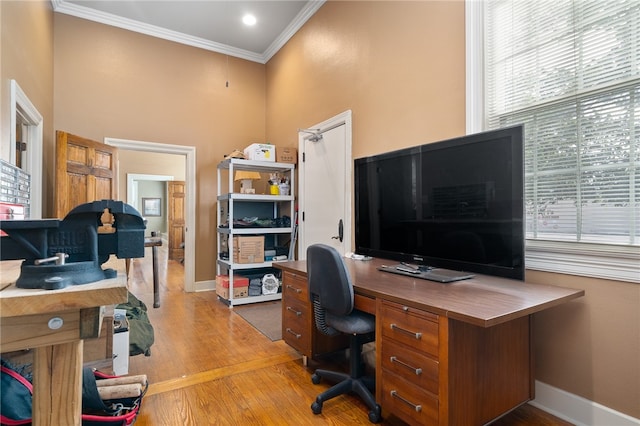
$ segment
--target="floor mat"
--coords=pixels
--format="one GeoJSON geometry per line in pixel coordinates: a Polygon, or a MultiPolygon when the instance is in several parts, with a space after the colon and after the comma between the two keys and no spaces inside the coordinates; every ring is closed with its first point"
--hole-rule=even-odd
{"type": "Polygon", "coordinates": [[[264,302],[253,304],[235,306],[232,311],[239,315],[259,331],[273,341],[282,340],[282,308],[281,301],[275,301],[273,302],[264,302]]]}

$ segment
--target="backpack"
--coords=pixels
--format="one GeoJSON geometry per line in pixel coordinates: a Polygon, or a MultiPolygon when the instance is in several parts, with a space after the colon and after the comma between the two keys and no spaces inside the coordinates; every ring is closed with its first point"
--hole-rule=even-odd
{"type": "Polygon", "coordinates": [[[0,376],[1,380],[0,395],[1,402],[0,411],[0,422],[3,426],[24,425],[31,423],[32,405],[32,396],[33,388],[31,382],[25,377],[17,371],[11,368],[3,362],[0,368],[0,376]]]}
{"type": "MultiPolygon", "coordinates": [[[[85,367],[83,371],[82,414],[82,426],[129,426],[133,424],[138,414],[143,397],[148,387],[148,382],[143,388],[140,396],[136,397],[107,400],[102,400],[98,392],[97,381],[117,377],[104,374],[85,367]]],[[[0,372],[1,380],[0,396],[1,400],[0,413],[0,424],[4,426],[31,425],[33,386],[29,379],[3,361],[0,372]]]]}

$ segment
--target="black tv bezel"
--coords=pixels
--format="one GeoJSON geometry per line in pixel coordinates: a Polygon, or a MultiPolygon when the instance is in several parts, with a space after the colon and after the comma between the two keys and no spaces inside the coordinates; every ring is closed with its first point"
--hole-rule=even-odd
{"type": "Polygon", "coordinates": [[[373,257],[436,267],[503,277],[520,280],[524,280],[525,270],[525,228],[524,205],[524,125],[518,125],[509,127],[467,135],[379,154],[355,159],[354,166],[355,240],[355,252],[359,254],[373,257]],[[514,257],[519,255],[521,259],[517,266],[509,267],[425,256],[417,254],[386,250],[360,246],[359,237],[359,191],[363,190],[359,185],[358,173],[362,170],[362,165],[375,161],[406,155],[427,154],[432,151],[454,147],[461,147],[466,145],[480,143],[506,137],[510,138],[511,144],[512,200],[512,248],[514,252],[514,257]]]}

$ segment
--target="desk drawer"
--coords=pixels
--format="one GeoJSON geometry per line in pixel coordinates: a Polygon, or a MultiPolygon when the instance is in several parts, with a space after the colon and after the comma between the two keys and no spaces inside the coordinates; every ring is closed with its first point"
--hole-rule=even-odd
{"type": "Polygon", "coordinates": [[[289,295],[296,298],[305,303],[309,303],[308,288],[307,281],[306,277],[286,271],[283,274],[283,296],[289,295]]]}
{"type": "Polygon", "coordinates": [[[303,322],[306,324],[308,324],[311,318],[309,314],[310,308],[309,302],[303,302],[296,298],[290,295],[286,295],[283,299],[283,322],[303,322]]]}
{"type": "Polygon", "coordinates": [[[364,296],[358,294],[354,294],[354,309],[355,309],[374,315],[376,314],[376,302],[375,298],[364,296]]]}
{"type": "Polygon", "coordinates": [[[411,383],[435,395],[438,395],[439,375],[439,365],[438,361],[412,349],[389,339],[383,339],[381,347],[381,361],[384,375],[390,374],[394,374],[404,378],[411,383]]]}
{"type": "Polygon", "coordinates": [[[304,331],[297,328],[296,325],[290,325],[288,326],[283,326],[283,339],[287,344],[295,349],[303,355],[307,355],[311,353],[310,346],[310,337],[309,333],[305,333],[304,331]]]}
{"type": "Polygon", "coordinates": [[[410,424],[431,425],[438,425],[439,417],[439,403],[437,397],[434,396],[396,375],[383,372],[382,389],[382,399],[381,404],[385,410],[393,413],[398,417],[410,424]]]}
{"type": "Polygon", "coordinates": [[[311,355],[311,338],[310,327],[311,317],[309,313],[309,305],[304,303],[289,295],[283,299],[282,335],[285,342],[303,354],[307,355],[311,355]]]}
{"type": "Polygon", "coordinates": [[[417,309],[405,307],[399,304],[386,301],[382,301],[382,313],[381,318],[383,339],[390,338],[409,346],[415,350],[423,352],[437,358],[438,356],[439,339],[438,330],[438,316],[428,312],[417,309]]]}

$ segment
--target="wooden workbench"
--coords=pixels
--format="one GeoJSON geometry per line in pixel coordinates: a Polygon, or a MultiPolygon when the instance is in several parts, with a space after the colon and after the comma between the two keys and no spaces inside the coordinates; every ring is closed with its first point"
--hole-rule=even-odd
{"type": "Polygon", "coordinates": [[[14,284],[19,272],[20,261],[2,261],[0,267],[0,352],[6,352],[34,348],[33,375],[33,425],[76,426],[81,424],[82,388],[83,338],[98,337],[101,320],[101,306],[127,302],[126,276],[120,269],[116,278],[80,285],[71,286],[58,290],[20,289],[14,284]]]}

